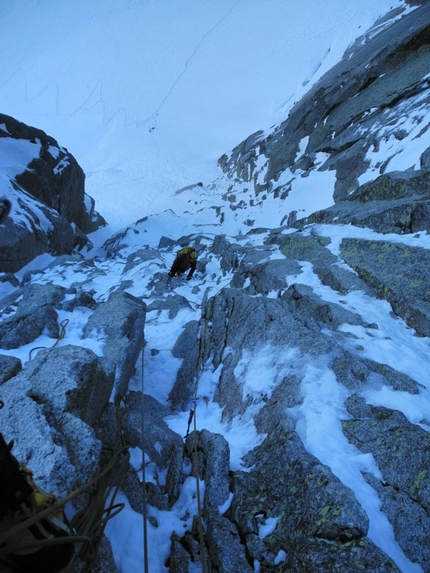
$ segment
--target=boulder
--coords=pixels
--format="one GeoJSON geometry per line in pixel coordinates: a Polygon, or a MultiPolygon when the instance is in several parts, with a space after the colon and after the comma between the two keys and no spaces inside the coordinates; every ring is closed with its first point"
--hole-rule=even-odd
{"type": "Polygon", "coordinates": [[[95,335],[104,339],[103,356],[101,363],[108,377],[114,381],[115,392],[123,397],[126,393],[130,379],[133,374],[137,360],[143,347],[144,337],[144,327],[146,311],[146,305],[139,299],[123,291],[113,291],[107,301],[99,304],[94,312],[90,317],[84,329],[84,337],[88,338],[95,335]]]}
{"type": "MultiPolygon", "coordinates": [[[[4,404],[1,414],[2,418],[2,433],[7,443],[14,441],[13,455],[33,471],[35,481],[45,490],[53,493],[59,498],[64,496],[93,477],[99,466],[101,444],[90,427],[76,415],[77,406],[73,407],[73,396],[76,391],[71,391],[71,401],[66,392],[57,386],[57,392],[61,395],[53,395],[33,388],[39,386],[51,376],[61,377],[71,388],[74,382],[65,375],[58,372],[55,360],[56,353],[50,355],[50,351],[42,351],[15,376],[0,386],[0,399],[4,404]]],[[[88,392],[91,387],[92,379],[87,377],[84,381],[79,378],[80,373],[78,368],[75,372],[74,385],[80,386],[82,395],[84,383],[88,392]]],[[[100,406],[93,403],[94,410],[100,406]]],[[[90,406],[85,406],[86,410],[90,410],[90,406]]]]}
{"type": "MultiPolygon", "coordinates": [[[[109,401],[113,385],[113,379],[108,377],[105,371],[100,365],[101,359],[92,351],[84,347],[69,345],[39,351],[35,359],[27,363],[25,369],[25,375],[31,380],[32,386],[29,396],[39,403],[47,404],[54,416],[58,416],[62,413],[69,412],[90,426],[94,425],[109,401]]],[[[73,433],[74,439],[77,434],[73,433]]]]}
{"type": "Polygon", "coordinates": [[[66,290],[63,286],[52,285],[28,284],[17,290],[11,295],[0,300],[0,305],[5,313],[13,314],[0,323],[0,346],[6,350],[17,348],[33,341],[45,331],[52,338],[58,338],[60,331],[58,323],[58,315],[55,309],[64,297],[66,290]]]}

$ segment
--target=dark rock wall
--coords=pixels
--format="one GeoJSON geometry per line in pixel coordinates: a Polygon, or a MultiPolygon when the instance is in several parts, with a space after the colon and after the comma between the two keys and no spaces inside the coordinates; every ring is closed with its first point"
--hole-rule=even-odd
{"type": "Polygon", "coordinates": [[[5,222],[0,225],[0,272],[15,272],[37,256],[46,252],[54,255],[69,254],[75,249],[80,249],[89,244],[86,234],[94,231],[105,223],[101,216],[94,210],[94,201],[85,195],[85,176],[75,158],[54,139],[39,129],[28,126],[7,115],[0,114],[0,124],[4,126],[0,131],[0,136],[4,139],[21,140],[40,144],[39,157],[31,161],[29,165],[23,165],[22,170],[10,183],[11,196],[13,192],[12,210],[5,222]],[[91,205],[89,212],[86,204],[91,205]]]}

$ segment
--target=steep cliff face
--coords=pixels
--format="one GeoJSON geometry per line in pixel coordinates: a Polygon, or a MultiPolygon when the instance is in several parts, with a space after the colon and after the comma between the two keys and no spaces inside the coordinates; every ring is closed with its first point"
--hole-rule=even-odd
{"type": "Polygon", "coordinates": [[[3,177],[0,189],[0,194],[7,196],[14,206],[9,218],[0,227],[0,272],[15,272],[39,255],[46,252],[53,255],[70,253],[76,248],[82,248],[89,243],[86,234],[94,231],[106,222],[97,214],[93,200],[85,194],[85,177],[83,171],[71,154],[41,130],[26,125],[9,116],[0,114],[0,144],[2,151],[0,161],[2,167],[3,177]]]}

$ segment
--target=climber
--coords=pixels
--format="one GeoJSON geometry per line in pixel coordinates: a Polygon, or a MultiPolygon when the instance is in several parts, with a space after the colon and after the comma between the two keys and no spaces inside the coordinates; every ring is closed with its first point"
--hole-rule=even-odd
{"type": "Polygon", "coordinates": [[[188,274],[186,278],[187,280],[191,279],[196,269],[197,259],[197,253],[194,247],[185,247],[178,252],[174,262],[168,274],[169,277],[173,277],[177,274],[178,275],[182,275],[185,271],[189,270],[188,274]]]}
{"type": "Polygon", "coordinates": [[[56,573],[64,570],[73,558],[75,550],[71,537],[73,533],[66,523],[66,518],[63,509],[55,505],[56,501],[53,495],[43,490],[34,483],[32,471],[18,461],[11,453],[13,442],[8,445],[0,433],[0,561],[5,562],[24,572],[39,573],[56,573]],[[38,513],[42,515],[41,519],[33,522],[32,525],[26,525],[26,520],[31,521],[38,513]],[[53,511],[43,511],[49,509],[53,511]]]}
{"type": "Polygon", "coordinates": [[[5,197],[0,197],[0,224],[4,222],[4,221],[8,215],[11,209],[11,202],[5,197]]]}

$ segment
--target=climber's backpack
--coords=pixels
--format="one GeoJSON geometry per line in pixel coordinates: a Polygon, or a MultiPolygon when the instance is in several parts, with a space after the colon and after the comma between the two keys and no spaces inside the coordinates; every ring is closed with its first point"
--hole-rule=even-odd
{"type": "Polygon", "coordinates": [[[69,565],[74,553],[73,543],[69,543],[71,532],[65,522],[64,513],[60,508],[25,528],[25,521],[56,503],[53,495],[45,492],[34,483],[31,470],[19,463],[11,453],[12,443],[8,446],[0,433],[0,558],[23,571],[34,573],[54,573],[69,565]],[[14,535],[6,535],[15,528],[20,530],[14,535]]]}
{"type": "Polygon", "coordinates": [[[191,259],[196,259],[197,257],[197,253],[194,247],[185,247],[178,251],[177,256],[180,257],[184,255],[188,255],[191,259]]]}

